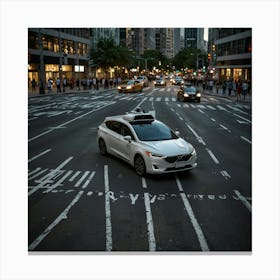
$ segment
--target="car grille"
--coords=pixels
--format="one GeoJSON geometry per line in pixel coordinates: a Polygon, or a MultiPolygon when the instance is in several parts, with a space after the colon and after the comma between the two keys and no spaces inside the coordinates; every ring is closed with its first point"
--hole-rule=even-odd
{"type": "Polygon", "coordinates": [[[180,155],[167,157],[165,159],[167,162],[172,163],[182,161],[188,161],[191,156],[191,154],[182,154],[184,155],[180,155]]]}

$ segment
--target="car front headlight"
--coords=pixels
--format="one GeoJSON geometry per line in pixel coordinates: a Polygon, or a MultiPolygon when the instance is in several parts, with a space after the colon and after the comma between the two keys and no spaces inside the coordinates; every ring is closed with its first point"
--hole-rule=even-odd
{"type": "Polygon", "coordinates": [[[131,89],[133,87],[130,85],[125,88],[127,89],[131,89]]]}
{"type": "Polygon", "coordinates": [[[189,94],[185,93],[184,92],[184,97],[189,97],[189,94]]]}
{"type": "Polygon", "coordinates": [[[201,93],[197,93],[196,95],[197,97],[201,97],[201,93]]]}
{"type": "Polygon", "coordinates": [[[121,86],[118,86],[118,89],[121,89],[121,86]]]}
{"type": "Polygon", "coordinates": [[[160,158],[164,158],[165,156],[158,154],[147,151],[146,150],[146,155],[150,157],[160,158]]]}

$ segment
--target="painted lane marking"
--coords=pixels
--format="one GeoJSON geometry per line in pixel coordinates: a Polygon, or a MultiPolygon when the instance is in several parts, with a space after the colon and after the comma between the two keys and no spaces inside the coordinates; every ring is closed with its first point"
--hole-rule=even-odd
{"type": "Polygon", "coordinates": [[[42,193],[48,193],[54,190],[56,187],[61,186],[62,182],[66,180],[66,178],[70,176],[71,175],[73,171],[71,170],[69,171],[60,179],[53,185],[45,191],[42,193]]]}
{"type": "Polygon", "coordinates": [[[187,126],[195,136],[197,138],[198,142],[204,144],[202,145],[206,146],[206,144],[202,138],[202,137],[199,136],[194,130],[191,126],[186,123],[185,123],[187,126]]]}
{"type": "Polygon", "coordinates": [[[85,183],[82,187],[82,189],[86,188],[90,182],[93,178],[96,172],[94,171],[93,171],[86,181],[85,183]]]}
{"type": "Polygon", "coordinates": [[[48,170],[49,169],[45,169],[41,171],[32,176],[33,177],[28,178],[28,180],[32,180],[39,176],[48,170]]]}
{"type": "Polygon", "coordinates": [[[216,164],[219,164],[219,161],[218,160],[210,149],[206,148],[206,150],[210,156],[216,164]]]}
{"type": "Polygon", "coordinates": [[[251,123],[251,121],[239,115],[234,113],[234,115],[250,123],[251,123]]]}
{"type": "Polygon", "coordinates": [[[109,165],[104,165],[104,178],[105,196],[105,208],[106,226],[106,251],[112,251],[112,234],[111,215],[110,204],[110,200],[109,191],[110,193],[109,186],[109,185],[108,166],[109,165]]]}
{"type": "Polygon", "coordinates": [[[210,105],[206,105],[207,107],[213,110],[216,110],[216,108],[214,108],[214,107],[210,105]]]}
{"type": "Polygon", "coordinates": [[[42,169],[39,167],[37,168],[28,174],[28,177],[34,174],[35,173],[40,171],[42,169]]]}
{"type": "MultiPolygon", "coordinates": [[[[113,104],[115,103],[113,100],[112,102],[106,105],[104,105],[98,108],[96,108],[82,115],[77,117],[62,124],[56,127],[62,127],[67,125],[79,119],[92,113],[96,112],[96,111],[113,104]]],[[[49,133],[54,131],[54,129],[50,129],[40,134],[29,139],[28,138],[28,142],[30,142],[39,138],[49,133]]]]}
{"type": "Polygon", "coordinates": [[[77,171],[69,180],[70,182],[74,181],[74,180],[81,172],[82,171],[77,171]]]}
{"type": "Polygon", "coordinates": [[[35,192],[49,182],[52,177],[56,176],[58,171],[60,170],[74,158],[72,157],[70,157],[63,162],[56,168],[54,169],[49,173],[41,179],[41,183],[34,188],[30,191],[28,192],[28,196],[32,195],[35,192]]]}
{"type": "MultiPolygon", "coordinates": [[[[154,230],[152,214],[150,204],[150,198],[148,193],[146,191],[144,194],[144,200],[146,216],[146,220],[148,232],[149,247],[149,251],[153,251],[152,252],[156,251],[156,243],[154,234],[154,230]]],[[[142,177],[142,184],[143,188],[147,188],[147,184],[145,179],[146,178],[142,177]]]]}
{"type": "Polygon", "coordinates": [[[231,132],[228,128],[221,124],[219,124],[220,127],[229,132],[231,132]]]}
{"type": "Polygon", "coordinates": [[[252,144],[252,142],[243,136],[240,136],[243,140],[250,144],[252,144]]]}
{"type": "Polygon", "coordinates": [[[199,112],[203,114],[205,114],[203,113],[205,112],[200,109],[198,109],[199,112]]]}
{"type": "Polygon", "coordinates": [[[221,175],[227,180],[231,178],[231,177],[227,171],[225,170],[221,171],[220,170],[221,175]]]}
{"type": "Polygon", "coordinates": [[[233,110],[244,114],[249,115],[248,113],[241,110],[235,107],[230,105],[226,105],[228,108],[233,109],[233,110]]]}
{"type": "Polygon", "coordinates": [[[213,118],[210,119],[214,122],[215,122],[217,121],[213,118]]]}
{"type": "Polygon", "coordinates": [[[55,220],[55,221],[46,228],[41,235],[40,235],[29,245],[28,250],[31,251],[35,249],[43,240],[51,231],[52,229],[64,219],[67,219],[67,215],[69,211],[78,201],[84,192],[85,191],[80,191],[71,202],[64,210],[55,220]]]}
{"type": "Polygon", "coordinates": [[[160,100],[161,102],[161,97],[157,97],[155,101],[159,102],[160,100]]]}
{"type": "Polygon", "coordinates": [[[189,108],[189,105],[188,104],[184,104],[183,107],[185,108],[189,108]]]}
{"type": "Polygon", "coordinates": [[[181,104],[177,104],[177,107],[181,108],[181,104]]]}
{"type": "Polygon", "coordinates": [[[181,198],[185,207],[185,209],[190,219],[197,236],[202,251],[210,251],[206,240],[202,230],[195,216],[191,206],[188,199],[187,198],[180,181],[178,177],[176,175],[176,181],[178,188],[179,189],[181,198]]]}
{"type": "Polygon", "coordinates": [[[251,210],[252,206],[251,205],[244,196],[241,195],[239,191],[235,190],[234,191],[234,192],[240,200],[246,207],[251,213],[252,209],[251,210]]]}
{"type": "Polygon", "coordinates": [[[89,171],[85,171],[83,175],[75,185],[75,187],[78,187],[89,173],[91,172],[89,171]]]}
{"type": "Polygon", "coordinates": [[[30,162],[42,156],[42,155],[46,155],[45,154],[51,151],[51,149],[48,149],[43,152],[35,156],[28,160],[28,162],[30,162]]]}

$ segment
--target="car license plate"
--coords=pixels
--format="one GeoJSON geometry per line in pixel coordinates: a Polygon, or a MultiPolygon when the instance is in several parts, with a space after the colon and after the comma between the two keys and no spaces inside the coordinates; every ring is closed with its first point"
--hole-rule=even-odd
{"type": "Polygon", "coordinates": [[[185,166],[185,163],[183,162],[176,162],[175,164],[175,168],[181,168],[185,166]]]}

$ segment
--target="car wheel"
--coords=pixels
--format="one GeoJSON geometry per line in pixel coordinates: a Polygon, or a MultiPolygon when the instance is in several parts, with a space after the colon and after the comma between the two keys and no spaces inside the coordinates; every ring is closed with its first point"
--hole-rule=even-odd
{"type": "Polygon", "coordinates": [[[143,176],[146,172],[146,168],[144,160],[142,156],[138,155],[136,155],[135,158],[134,163],[134,167],[136,172],[139,176],[143,176]]]}
{"type": "Polygon", "coordinates": [[[99,148],[100,152],[102,155],[106,155],[107,153],[107,148],[104,140],[101,138],[99,141],[99,148]]]}

